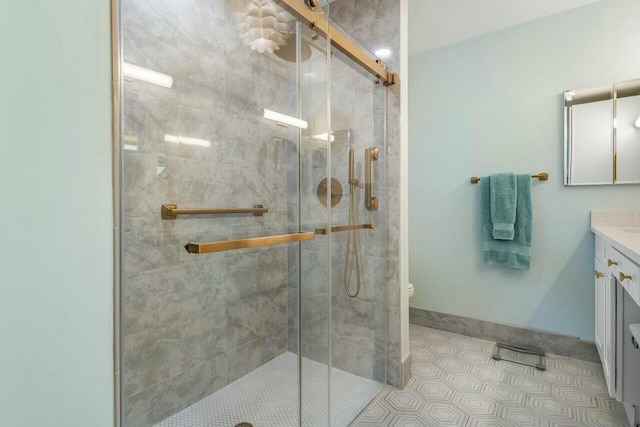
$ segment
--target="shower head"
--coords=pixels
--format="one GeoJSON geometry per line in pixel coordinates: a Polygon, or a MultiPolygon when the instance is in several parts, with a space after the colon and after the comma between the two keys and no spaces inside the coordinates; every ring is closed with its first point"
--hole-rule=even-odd
{"type": "MultiPolygon", "coordinates": [[[[288,62],[295,63],[297,58],[296,57],[296,47],[295,38],[291,37],[286,44],[282,45],[279,49],[274,51],[273,53],[280,58],[288,62]]],[[[303,38],[301,42],[301,62],[307,61],[311,56],[311,48],[308,42],[303,38]]]]}

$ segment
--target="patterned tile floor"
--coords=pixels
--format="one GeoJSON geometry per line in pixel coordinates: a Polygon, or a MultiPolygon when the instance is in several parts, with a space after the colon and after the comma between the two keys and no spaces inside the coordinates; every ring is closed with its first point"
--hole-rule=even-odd
{"type": "MultiPolygon", "coordinates": [[[[154,427],[232,427],[241,422],[251,422],[254,427],[299,427],[298,396],[298,360],[296,354],[287,352],[270,361],[222,389],[159,423],[154,427]]],[[[332,426],[347,426],[354,418],[383,388],[383,384],[332,367],[331,372],[332,426]]],[[[302,394],[302,424],[306,427],[327,426],[327,384],[328,366],[303,357],[302,366],[303,375],[302,394]]]]}
{"type": "Polygon", "coordinates": [[[553,427],[628,427],[624,406],[609,398],[601,365],[548,354],[546,371],[538,371],[534,368],[503,361],[498,363],[491,358],[494,343],[437,330],[411,325],[410,334],[413,376],[404,391],[387,386],[351,425],[359,427],[384,427],[409,426],[446,427],[450,426],[479,427],[524,427],[528,426],[553,427]]]}

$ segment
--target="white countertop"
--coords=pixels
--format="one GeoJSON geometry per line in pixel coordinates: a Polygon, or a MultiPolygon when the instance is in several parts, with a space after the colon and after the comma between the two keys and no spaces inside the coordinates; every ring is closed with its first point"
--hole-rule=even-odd
{"type": "Polygon", "coordinates": [[[600,237],[607,240],[617,249],[636,263],[640,264],[640,212],[632,211],[592,211],[591,220],[591,231],[600,237]]]}

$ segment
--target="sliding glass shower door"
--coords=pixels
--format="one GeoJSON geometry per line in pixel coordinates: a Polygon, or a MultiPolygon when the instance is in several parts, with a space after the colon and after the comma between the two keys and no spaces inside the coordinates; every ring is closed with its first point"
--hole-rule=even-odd
{"type": "Polygon", "coordinates": [[[385,383],[385,204],[384,88],[365,76],[352,61],[331,49],[329,41],[271,0],[120,0],[121,91],[121,379],[122,426],[129,427],[168,426],[299,426],[346,426],[385,383]],[[353,176],[348,175],[350,147],[353,151],[353,176]]]}
{"type": "Polygon", "coordinates": [[[386,382],[386,324],[385,305],[387,278],[386,251],[386,157],[385,116],[386,88],[351,59],[334,48],[330,64],[331,125],[333,130],[331,168],[334,179],[343,184],[343,199],[332,208],[331,219],[333,226],[345,226],[352,231],[339,231],[332,234],[330,263],[332,272],[331,283],[331,405],[332,425],[339,426],[348,425],[380,391],[386,382]]]}

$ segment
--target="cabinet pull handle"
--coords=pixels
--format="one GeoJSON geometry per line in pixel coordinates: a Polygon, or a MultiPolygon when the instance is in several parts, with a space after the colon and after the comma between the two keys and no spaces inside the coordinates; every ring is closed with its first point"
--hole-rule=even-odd
{"type": "Polygon", "coordinates": [[[603,278],[604,276],[604,274],[603,273],[596,270],[595,273],[595,277],[599,279],[599,278],[603,278]]]}
{"type": "Polygon", "coordinates": [[[609,259],[607,261],[609,267],[613,265],[618,265],[618,263],[616,261],[609,259]]]}
{"type": "Polygon", "coordinates": [[[627,275],[622,272],[621,271],[619,275],[619,280],[622,282],[626,279],[632,280],[632,276],[631,275],[627,275]]]}

